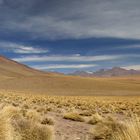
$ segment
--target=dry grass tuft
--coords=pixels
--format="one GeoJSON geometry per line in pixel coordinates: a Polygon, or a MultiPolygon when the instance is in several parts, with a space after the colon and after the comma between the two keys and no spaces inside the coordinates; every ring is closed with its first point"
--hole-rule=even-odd
{"type": "Polygon", "coordinates": [[[95,127],[91,129],[91,133],[93,134],[95,140],[98,139],[109,140],[113,140],[111,139],[114,132],[119,128],[123,128],[123,125],[113,118],[109,117],[111,118],[105,119],[104,120],[97,123],[97,125],[95,125],[95,127]]]}
{"type": "Polygon", "coordinates": [[[104,121],[97,124],[91,131],[95,140],[99,139],[108,140],[140,140],[140,121],[138,117],[134,117],[134,118],[128,121],[129,120],[125,121],[121,121],[115,120],[116,119],[110,117],[109,119],[105,120],[104,121]]]}
{"type": "Polygon", "coordinates": [[[6,107],[0,112],[0,140],[52,140],[53,135],[53,131],[49,127],[45,125],[41,125],[41,124],[37,122],[37,120],[33,118],[29,119],[27,119],[24,117],[23,117],[18,108],[10,106],[6,107]]]}
{"type": "Polygon", "coordinates": [[[34,110],[28,110],[25,115],[25,117],[29,120],[34,121],[32,122],[36,121],[34,122],[39,122],[41,118],[39,114],[39,113],[34,110]]]}
{"type": "Polygon", "coordinates": [[[72,113],[68,113],[64,114],[63,118],[64,116],[64,119],[69,119],[70,120],[84,122],[85,121],[83,117],[82,117],[77,113],[76,113],[70,112],[72,113]]]}
{"type": "Polygon", "coordinates": [[[90,124],[94,125],[102,121],[103,121],[103,120],[102,116],[97,113],[91,116],[93,117],[87,122],[90,124]]]}
{"type": "Polygon", "coordinates": [[[46,125],[54,125],[54,122],[52,118],[48,117],[43,117],[41,123],[41,124],[46,125]]]}
{"type": "Polygon", "coordinates": [[[1,117],[3,117],[11,119],[13,118],[20,117],[19,110],[20,112],[20,109],[9,105],[10,106],[5,106],[0,113],[1,113],[1,117]]]}
{"type": "Polygon", "coordinates": [[[131,121],[125,122],[125,127],[118,127],[116,132],[114,134],[113,132],[112,140],[140,140],[140,121],[138,117],[134,117],[136,118],[129,120],[131,121]]]}
{"type": "Polygon", "coordinates": [[[88,111],[84,111],[80,113],[79,114],[79,115],[84,116],[92,116],[92,113],[88,111]]]}
{"type": "Polygon", "coordinates": [[[20,119],[15,121],[14,121],[13,125],[16,132],[21,138],[23,140],[52,140],[53,134],[53,132],[51,128],[45,125],[42,125],[36,122],[32,122],[24,119],[20,119]]]}

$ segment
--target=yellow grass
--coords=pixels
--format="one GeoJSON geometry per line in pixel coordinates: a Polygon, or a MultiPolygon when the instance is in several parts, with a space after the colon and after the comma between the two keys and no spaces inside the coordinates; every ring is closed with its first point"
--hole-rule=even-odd
{"type": "Polygon", "coordinates": [[[101,116],[97,113],[93,115],[91,119],[90,119],[88,123],[91,124],[95,125],[96,124],[102,121],[103,120],[102,116],[101,116]]]}
{"type": "Polygon", "coordinates": [[[72,113],[68,113],[64,114],[64,119],[69,119],[70,120],[77,121],[84,122],[84,119],[77,113],[70,112],[72,113]]]}
{"type": "Polygon", "coordinates": [[[45,125],[39,124],[41,123],[37,122],[38,121],[32,118],[28,119],[24,118],[20,112],[20,110],[21,109],[10,106],[7,106],[3,108],[0,113],[0,139],[3,140],[37,140],[52,140],[52,130],[48,127],[45,125]]]}
{"type": "Polygon", "coordinates": [[[32,76],[16,77],[2,78],[0,77],[1,80],[0,85],[0,89],[14,90],[17,91],[27,93],[31,92],[33,93],[37,93],[51,95],[62,95],[66,96],[75,95],[79,96],[84,95],[84,96],[93,95],[103,95],[101,96],[108,95],[140,95],[139,90],[140,92],[140,76],[136,77],[134,76],[130,77],[110,78],[86,78],[70,76],[56,75],[50,75],[40,76],[36,75],[38,76],[32,76]]]}
{"type": "Polygon", "coordinates": [[[48,112],[55,113],[59,113],[62,118],[67,119],[71,121],[81,121],[78,123],[83,123],[91,125],[91,129],[88,131],[92,134],[93,138],[97,139],[101,138],[107,140],[139,140],[139,126],[140,126],[139,122],[138,117],[134,118],[133,113],[139,115],[140,107],[140,96],[128,96],[124,97],[122,96],[118,97],[106,96],[92,96],[94,97],[88,96],[52,96],[40,95],[15,93],[8,91],[1,91],[0,94],[0,139],[7,140],[13,140],[12,137],[16,138],[15,140],[20,140],[24,139],[29,140],[51,140],[53,136],[53,130],[49,128],[50,124],[53,127],[55,124],[55,120],[54,120],[48,116],[48,112]],[[115,118],[118,116],[118,119],[115,118]]]}

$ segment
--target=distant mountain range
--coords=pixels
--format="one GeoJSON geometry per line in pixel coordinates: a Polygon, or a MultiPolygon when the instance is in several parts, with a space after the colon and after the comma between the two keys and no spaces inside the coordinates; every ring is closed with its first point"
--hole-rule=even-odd
{"type": "Polygon", "coordinates": [[[74,76],[78,75],[76,76],[91,77],[113,77],[124,76],[135,75],[139,74],[138,75],[140,74],[140,70],[133,70],[135,69],[127,70],[126,69],[119,67],[114,67],[111,69],[101,69],[95,72],[89,71],[76,71],[73,73],[68,74],[71,75],[76,75],[74,76]]]}

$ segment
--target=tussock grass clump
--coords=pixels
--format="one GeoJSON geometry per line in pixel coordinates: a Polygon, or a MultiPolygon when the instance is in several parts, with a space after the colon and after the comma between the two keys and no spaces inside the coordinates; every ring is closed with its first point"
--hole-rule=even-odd
{"type": "Polygon", "coordinates": [[[23,114],[20,113],[20,109],[12,106],[7,106],[9,107],[4,107],[4,108],[0,113],[0,140],[52,140],[53,134],[53,132],[51,128],[46,125],[43,125],[36,121],[38,120],[34,119],[27,119],[21,115],[23,114]]]}
{"type": "Polygon", "coordinates": [[[29,106],[26,104],[24,104],[23,107],[25,109],[29,109],[29,106]]]}
{"type": "Polygon", "coordinates": [[[43,117],[41,121],[41,124],[46,125],[54,125],[54,122],[52,118],[48,117],[43,117]]]}
{"type": "Polygon", "coordinates": [[[14,140],[19,140],[21,139],[17,139],[16,132],[14,131],[14,127],[12,125],[12,120],[15,119],[15,120],[21,117],[19,113],[19,108],[18,108],[11,106],[6,106],[2,109],[4,110],[1,110],[0,115],[0,140],[13,140],[14,137],[14,140]]]}
{"type": "Polygon", "coordinates": [[[92,113],[88,111],[84,111],[80,113],[79,114],[79,115],[84,116],[92,116],[92,113]]]}
{"type": "Polygon", "coordinates": [[[108,140],[112,140],[112,137],[113,133],[117,131],[119,127],[120,128],[123,128],[124,126],[114,118],[108,117],[110,118],[105,119],[102,121],[97,123],[94,127],[94,128],[91,129],[91,133],[93,134],[95,140],[98,139],[108,140]]]}
{"type": "Polygon", "coordinates": [[[116,132],[114,134],[113,132],[112,140],[140,140],[140,121],[138,117],[136,117],[127,122],[125,122],[125,127],[118,127],[116,132]]]}
{"type": "MultiPolygon", "coordinates": [[[[25,119],[21,118],[17,120],[14,120],[13,122],[13,126],[15,131],[21,139],[22,140],[52,140],[53,133],[51,128],[45,125],[42,125],[39,123],[27,120],[25,119]]],[[[20,140],[19,138],[18,140],[20,140]]]]}
{"type": "Polygon", "coordinates": [[[15,117],[20,116],[20,112],[19,114],[20,109],[9,105],[10,106],[6,106],[1,110],[0,115],[1,113],[1,117],[10,118],[8,119],[17,118],[15,117]]]}
{"type": "Polygon", "coordinates": [[[39,114],[39,113],[34,110],[28,110],[25,115],[25,117],[29,120],[37,122],[39,122],[41,118],[39,114]]]}
{"type": "Polygon", "coordinates": [[[85,121],[84,118],[77,113],[76,113],[70,112],[72,113],[68,113],[64,114],[63,118],[66,119],[72,120],[75,121],[84,122],[85,121]]]}
{"type": "Polygon", "coordinates": [[[140,140],[140,121],[138,117],[134,117],[129,120],[125,121],[119,121],[115,119],[110,117],[110,118],[107,119],[102,122],[98,123],[92,130],[91,128],[91,131],[95,140],[97,139],[110,140],[140,140]]]}
{"type": "Polygon", "coordinates": [[[93,115],[92,116],[91,118],[88,122],[88,123],[94,125],[102,121],[103,120],[102,116],[97,113],[93,115]]]}

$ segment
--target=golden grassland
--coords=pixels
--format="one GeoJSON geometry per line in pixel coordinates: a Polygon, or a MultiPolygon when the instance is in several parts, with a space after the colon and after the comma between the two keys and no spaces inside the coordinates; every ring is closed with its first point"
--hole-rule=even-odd
{"type": "Polygon", "coordinates": [[[48,95],[55,95],[74,96],[72,95],[80,96],[84,95],[85,96],[91,96],[100,95],[102,96],[107,95],[140,95],[140,76],[115,77],[105,78],[94,77],[90,78],[74,76],[55,75],[51,74],[53,75],[37,76],[28,76],[16,77],[0,78],[0,89],[6,89],[11,90],[11,89],[16,91],[27,92],[40,93],[40,94],[44,93],[48,95]]]}
{"type": "MultiPolygon", "coordinates": [[[[118,96],[116,97],[110,96],[53,96],[28,94],[18,93],[7,91],[1,90],[0,95],[0,140],[57,140],[61,140],[56,133],[56,129],[55,125],[57,122],[57,116],[61,118],[62,123],[65,123],[62,121],[68,120],[68,122],[74,122],[73,126],[74,125],[89,125],[90,127],[88,131],[88,136],[83,140],[95,140],[99,139],[108,140],[140,140],[140,122],[139,118],[140,114],[140,96],[118,96]],[[53,114],[56,114],[54,119],[53,114]],[[51,118],[49,114],[51,114],[51,118]]],[[[76,138],[66,138],[69,140],[76,140],[76,138]]],[[[62,135],[65,135],[66,129],[62,135]]],[[[59,126],[63,128],[63,124],[59,126]]],[[[78,128],[81,129],[81,127],[78,128]]]]}

